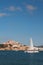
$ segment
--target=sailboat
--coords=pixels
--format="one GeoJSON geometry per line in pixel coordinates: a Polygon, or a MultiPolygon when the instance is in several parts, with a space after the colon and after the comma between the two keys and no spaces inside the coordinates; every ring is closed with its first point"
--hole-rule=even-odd
{"type": "Polygon", "coordinates": [[[30,42],[30,46],[28,50],[24,52],[31,53],[35,53],[39,52],[38,48],[33,46],[33,42],[31,37],[30,42]]]}

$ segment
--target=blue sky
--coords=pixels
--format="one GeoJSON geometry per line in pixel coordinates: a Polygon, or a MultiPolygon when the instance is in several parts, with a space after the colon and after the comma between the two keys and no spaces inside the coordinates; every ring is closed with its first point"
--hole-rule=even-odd
{"type": "Polygon", "coordinates": [[[0,0],[0,42],[8,41],[9,40],[13,40],[18,41],[24,44],[28,45],[29,43],[29,38],[30,40],[31,36],[34,42],[34,45],[43,45],[43,0],[0,0]]]}

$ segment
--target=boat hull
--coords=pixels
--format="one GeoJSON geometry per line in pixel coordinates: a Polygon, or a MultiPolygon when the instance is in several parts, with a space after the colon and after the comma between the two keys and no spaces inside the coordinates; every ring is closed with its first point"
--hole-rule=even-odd
{"type": "Polygon", "coordinates": [[[38,53],[40,51],[36,50],[35,51],[33,50],[24,51],[27,53],[38,53]]]}

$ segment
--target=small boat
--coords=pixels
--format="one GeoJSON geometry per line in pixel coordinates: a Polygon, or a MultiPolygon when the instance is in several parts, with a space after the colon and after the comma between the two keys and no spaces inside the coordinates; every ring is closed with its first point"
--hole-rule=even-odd
{"type": "Polygon", "coordinates": [[[36,50],[28,50],[23,52],[27,53],[38,53],[40,51],[36,50]]]}
{"type": "Polygon", "coordinates": [[[31,37],[30,42],[30,48],[27,48],[29,49],[23,52],[32,53],[38,53],[39,51],[39,49],[38,48],[33,46],[33,42],[31,37]]]}

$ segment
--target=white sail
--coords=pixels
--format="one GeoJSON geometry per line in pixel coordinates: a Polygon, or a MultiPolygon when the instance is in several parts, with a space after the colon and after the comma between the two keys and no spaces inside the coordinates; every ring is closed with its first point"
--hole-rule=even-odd
{"type": "Polygon", "coordinates": [[[33,49],[33,42],[31,37],[30,42],[30,49],[33,49]]]}
{"type": "Polygon", "coordinates": [[[35,53],[39,52],[37,47],[34,47],[33,42],[31,37],[30,42],[30,46],[27,51],[24,52],[31,53],[35,53]]]}

